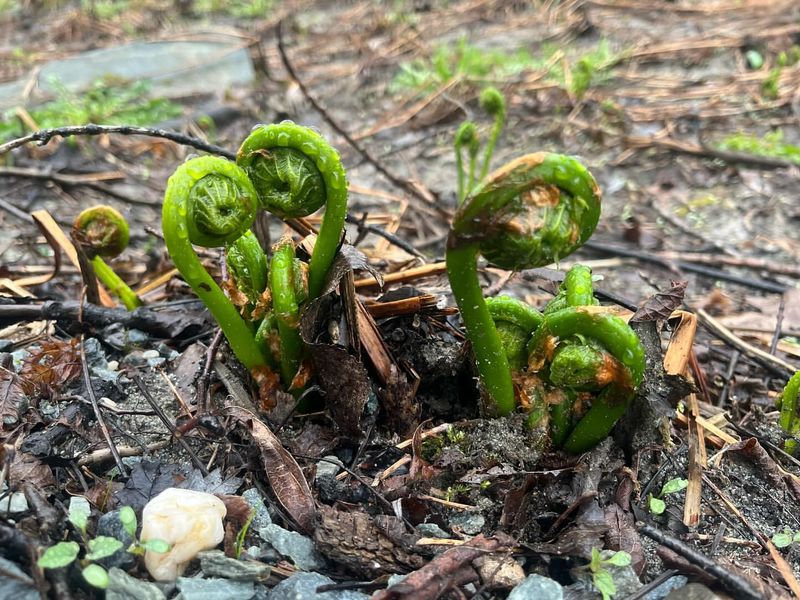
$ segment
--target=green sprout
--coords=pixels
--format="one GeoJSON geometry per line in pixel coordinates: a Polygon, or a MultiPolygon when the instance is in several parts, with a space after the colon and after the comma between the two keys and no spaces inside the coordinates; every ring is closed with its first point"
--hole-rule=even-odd
{"type": "MultiPolygon", "coordinates": [[[[124,547],[124,543],[119,539],[108,536],[89,537],[87,531],[91,509],[89,503],[83,497],[77,496],[70,502],[68,520],[78,532],[84,546],[84,558],[78,559],[82,545],[74,541],[61,541],[47,548],[37,560],[37,565],[44,569],[57,569],[66,567],[77,560],[81,567],[81,572],[84,580],[95,588],[104,589],[108,588],[109,578],[107,571],[95,562],[113,555],[124,547]]],[[[158,539],[141,542],[136,538],[137,522],[135,513],[131,507],[123,506],[119,512],[119,517],[127,534],[134,540],[125,551],[137,555],[143,555],[146,550],[161,553],[168,552],[171,547],[166,541],[158,539]]]]}
{"type": "Polygon", "coordinates": [[[608,600],[614,597],[618,591],[612,575],[608,567],[625,567],[631,564],[632,558],[629,553],[622,551],[617,551],[607,558],[603,558],[603,554],[596,548],[592,548],[591,553],[591,561],[586,567],[591,572],[593,585],[601,593],[603,600],[608,600]]]}
{"type": "Polygon", "coordinates": [[[779,422],[781,427],[790,438],[784,442],[784,448],[787,453],[794,454],[797,447],[798,439],[800,439],[800,402],[797,400],[800,395],[800,370],[789,379],[777,401],[780,412],[779,422]]]}
{"type": "Polygon", "coordinates": [[[110,206],[98,205],[82,211],[73,222],[72,235],[91,262],[91,269],[99,281],[108,288],[110,292],[119,298],[128,310],[134,310],[143,304],[137,295],[113,270],[104,260],[104,258],[115,258],[127,247],[129,240],[129,226],[122,214],[110,206]]]}
{"type": "Polygon", "coordinates": [[[480,142],[475,123],[471,121],[466,121],[462,123],[457,132],[454,141],[454,147],[456,159],[457,181],[457,199],[459,207],[476,184],[487,176],[495,147],[506,121],[506,106],[504,97],[500,91],[492,87],[486,87],[480,95],[480,105],[494,120],[488,143],[485,150],[480,172],[476,180],[477,159],[480,149],[480,142]],[[463,149],[466,148],[469,160],[468,177],[464,169],[463,149]]]}
{"type": "Polygon", "coordinates": [[[270,288],[272,295],[273,308],[277,323],[281,345],[280,357],[282,378],[287,385],[291,384],[298,370],[304,349],[299,330],[299,310],[298,291],[296,287],[294,246],[290,238],[284,238],[275,246],[270,266],[270,288]]]}
{"type": "Polygon", "coordinates": [[[679,492],[688,486],[688,480],[681,478],[675,478],[666,482],[663,486],[660,493],[656,496],[649,494],[648,497],[648,509],[652,514],[661,515],[666,509],[666,504],[663,499],[663,497],[669,494],[673,494],[679,492]]]}
{"type": "Polygon", "coordinates": [[[800,543],[800,530],[793,530],[786,526],[781,532],[776,532],[771,539],[774,544],[777,548],[784,548],[789,546],[794,543],[800,543]]]}

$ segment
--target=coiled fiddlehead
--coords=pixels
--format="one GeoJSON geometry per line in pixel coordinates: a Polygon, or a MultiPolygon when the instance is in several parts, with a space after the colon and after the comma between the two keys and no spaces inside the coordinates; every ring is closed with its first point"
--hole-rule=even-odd
{"type": "Polygon", "coordinates": [[[273,310],[277,323],[280,339],[281,376],[286,386],[290,386],[298,370],[303,351],[303,343],[299,330],[299,303],[297,285],[297,278],[295,274],[296,261],[293,242],[288,238],[284,238],[275,246],[270,266],[270,288],[272,296],[273,310]]]}
{"type": "Polygon", "coordinates": [[[582,245],[592,234],[598,222],[600,210],[600,193],[595,180],[575,158],[551,153],[537,153],[521,157],[490,174],[466,200],[456,214],[447,242],[446,260],[449,281],[472,344],[480,376],[488,398],[487,411],[503,415],[512,412],[516,405],[508,359],[502,341],[481,290],[477,272],[478,255],[483,254],[489,262],[502,268],[514,270],[543,266],[566,256],[582,245]]]}
{"type": "Polygon", "coordinates": [[[568,396],[566,403],[551,410],[551,416],[559,415],[559,438],[567,438],[563,446],[568,452],[577,453],[590,448],[606,437],[627,407],[643,377],[645,365],[644,350],[637,335],[624,320],[601,309],[593,295],[590,269],[577,264],[568,273],[558,294],[545,309],[543,321],[529,342],[529,371],[535,373],[543,372],[549,384],[572,394],[572,399],[568,396]],[[587,413],[572,428],[570,415],[576,393],[591,392],[596,394],[587,413]]]}
{"type": "Polygon", "coordinates": [[[784,447],[787,453],[793,454],[797,446],[797,439],[800,434],[800,370],[789,379],[779,398],[780,416],[779,421],[782,428],[792,438],[785,441],[784,447]]]}
{"type": "Polygon", "coordinates": [[[294,218],[309,215],[325,205],[326,210],[309,264],[309,295],[312,300],[322,292],[327,274],[334,259],[339,245],[347,210],[347,183],[344,169],[338,154],[322,136],[312,130],[289,121],[257,127],[244,142],[237,153],[237,163],[247,172],[255,187],[262,207],[282,218],[294,218]]]}
{"type": "Polygon", "coordinates": [[[542,321],[543,315],[538,311],[522,301],[506,296],[498,296],[485,299],[489,312],[494,322],[506,353],[510,368],[514,371],[523,369],[527,362],[527,345],[531,336],[542,321]]]}
{"type": "Polygon", "coordinates": [[[122,214],[112,207],[105,205],[99,205],[84,210],[76,218],[73,223],[72,236],[80,245],[87,258],[91,261],[91,269],[99,281],[105,285],[112,294],[116,295],[128,310],[133,310],[142,305],[141,299],[113,270],[104,260],[104,258],[113,258],[122,253],[129,243],[129,226],[122,214]]]}
{"type": "Polygon", "coordinates": [[[263,352],[255,340],[252,328],[241,316],[239,312],[204,268],[193,248],[193,244],[206,247],[225,247],[231,245],[247,231],[253,223],[258,205],[257,194],[246,173],[234,163],[219,157],[206,156],[191,159],[179,167],[169,179],[162,208],[162,225],[167,249],[177,269],[210,311],[223,331],[237,357],[249,369],[265,366],[267,362],[263,352]]]}

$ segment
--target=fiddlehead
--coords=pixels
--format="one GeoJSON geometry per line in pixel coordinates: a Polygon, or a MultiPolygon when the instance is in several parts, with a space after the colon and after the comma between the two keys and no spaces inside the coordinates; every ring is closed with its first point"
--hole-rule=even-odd
{"type": "Polygon", "coordinates": [[[251,231],[247,230],[242,236],[237,239],[228,247],[226,255],[226,262],[230,276],[236,289],[247,298],[249,311],[251,315],[261,300],[262,296],[268,285],[268,273],[267,258],[257,238],[251,231]]]}
{"type": "Polygon", "coordinates": [[[299,304],[295,271],[296,263],[293,242],[288,238],[284,238],[275,246],[270,266],[270,287],[272,296],[273,308],[280,339],[280,350],[281,374],[285,385],[290,386],[298,370],[303,351],[303,344],[299,329],[299,304]]]}
{"type": "Polygon", "coordinates": [[[501,339],[482,294],[477,272],[478,254],[482,254],[491,262],[502,268],[515,270],[543,266],[564,257],[575,250],[587,240],[596,227],[600,211],[600,194],[596,183],[587,170],[575,158],[549,153],[537,153],[521,157],[491,174],[467,199],[457,212],[448,239],[446,258],[449,281],[472,344],[482,382],[488,396],[488,411],[508,415],[516,406],[508,359],[501,339]]]}
{"type": "Polygon", "coordinates": [[[576,453],[588,449],[606,437],[627,407],[643,377],[645,364],[644,351],[639,338],[623,319],[591,306],[574,306],[548,313],[531,339],[529,346],[529,371],[540,372],[549,361],[549,379],[552,384],[577,391],[599,391],[588,411],[573,429],[564,446],[570,452],[576,453]]]}
{"type": "Polygon", "coordinates": [[[491,160],[497,141],[506,121],[506,108],[505,99],[501,92],[493,87],[487,87],[482,92],[480,98],[480,105],[488,114],[494,118],[494,122],[485,153],[480,175],[481,181],[488,174],[491,160]]]}
{"type": "Polygon", "coordinates": [[[465,187],[466,175],[464,168],[463,153],[463,148],[466,147],[471,158],[471,174],[469,178],[470,183],[474,178],[474,158],[478,154],[479,143],[476,124],[470,121],[466,121],[461,124],[456,134],[454,142],[454,147],[456,160],[457,178],[457,202],[459,206],[466,197],[467,191],[465,187]]]}
{"type": "Polygon", "coordinates": [[[252,329],[202,265],[192,246],[217,247],[229,246],[245,233],[253,223],[257,207],[256,192],[246,173],[234,163],[218,157],[206,156],[189,160],[178,168],[169,179],[162,208],[162,225],[167,249],[177,269],[210,311],[223,331],[237,357],[249,369],[265,365],[267,360],[255,340],[252,329]]]}
{"type": "Polygon", "coordinates": [[[779,398],[780,416],[779,421],[782,428],[792,439],[787,439],[784,446],[787,453],[793,454],[797,446],[797,439],[800,434],[800,370],[789,379],[779,398]]]}
{"type": "Polygon", "coordinates": [[[277,124],[259,126],[246,139],[237,153],[237,163],[247,172],[255,187],[262,207],[282,218],[294,218],[309,215],[325,205],[326,210],[309,264],[309,294],[311,299],[316,298],[322,291],[328,271],[335,257],[339,245],[347,210],[347,183],[344,169],[338,154],[322,136],[310,129],[288,121],[277,124]]]}
{"type": "Polygon", "coordinates": [[[129,240],[129,226],[122,214],[110,206],[98,205],[82,211],[73,222],[72,236],[80,245],[87,257],[91,262],[91,269],[99,281],[105,285],[112,294],[116,295],[128,310],[133,310],[143,304],[137,295],[113,270],[103,259],[116,257],[127,247],[129,240]]]}
{"type": "Polygon", "coordinates": [[[522,301],[506,296],[499,296],[486,299],[489,312],[494,322],[503,345],[505,349],[510,368],[515,371],[523,369],[527,362],[527,345],[531,336],[543,319],[543,315],[538,311],[522,301]]]}

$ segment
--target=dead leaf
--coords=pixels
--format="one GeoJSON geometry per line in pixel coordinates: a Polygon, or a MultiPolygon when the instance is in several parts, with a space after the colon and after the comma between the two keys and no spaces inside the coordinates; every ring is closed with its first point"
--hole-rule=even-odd
{"type": "Polygon", "coordinates": [[[285,449],[271,430],[252,413],[236,406],[231,406],[227,408],[228,414],[236,419],[247,429],[261,453],[262,463],[271,487],[279,503],[305,533],[312,533],[316,509],[310,488],[300,467],[295,460],[285,449]]]}
{"type": "Polygon", "coordinates": [[[118,505],[128,505],[138,512],[152,498],[168,488],[177,486],[185,480],[188,468],[175,464],[151,460],[144,460],[135,464],[131,470],[129,478],[124,487],[115,494],[115,499],[118,505]]]}
{"type": "Polygon", "coordinates": [[[32,386],[12,371],[11,355],[5,355],[0,368],[0,417],[2,425],[0,432],[0,440],[4,440],[9,433],[19,425],[20,417],[19,408],[26,395],[34,391],[32,386]]]}
{"type": "Polygon", "coordinates": [[[630,321],[634,322],[639,321],[654,321],[667,319],[674,310],[681,306],[688,283],[687,281],[671,281],[671,288],[667,291],[663,292],[659,292],[647,299],[641,307],[635,312],[630,321]]]}
{"type": "Polygon", "coordinates": [[[33,352],[26,358],[20,371],[20,376],[36,387],[34,393],[45,398],[53,398],[59,394],[64,385],[76,377],[81,373],[81,365],[77,339],[75,338],[67,342],[56,339],[43,341],[39,350],[33,352]]]}
{"type": "Polygon", "coordinates": [[[420,569],[411,573],[402,581],[373,595],[372,600],[432,600],[446,596],[446,592],[478,579],[478,574],[471,562],[492,552],[509,552],[514,546],[514,541],[508,535],[500,534],[488,539],[481,533],[463,545],[449,549],[437,556],[420,569]]]}
{"type": "Polygon", "coordinates": [[[384,283],[382,275],[369,264],[366,256],[358,249],[348,244],[343,244],[339,250],[326,278],[325,286],[321,295],[326,295],[330,293],[338,287],[339,282],[346,273],[357,270],[365,270],[369,272],[382,289],[384,283]]]}
{"type": "Polygon", "coordinates": [[[40,490],[51,487],[55,485],[55,480],[50,467],[45,464],[35,457],[29,454],[22,452],[16,452],[9,468],[8,480],[11,490],[25,483],[31,484],[40,490]]]}
{"type": "Polygon", "coordinates": [[[381,515],[374,517],[359,511],[347,512],[321,505],[319,511],[319,520],[314,532],[316,548],[327,557],[360,578],[371,579],[381,575],[402,572],[422,567],[425,563],[425,558],[414,552],[415,536],[408,534],[401,519],[393,516],[381,515]]]}
{"type": "Polygon", "coordinates": [[[342,433],[356,439],[362,437],[361,421],[364,409],[372,391],[369,377],[363,364],[340,346],[324,344],[311,344],[310,353],[319,386],[325,391],[327,408],[342,433]]]}

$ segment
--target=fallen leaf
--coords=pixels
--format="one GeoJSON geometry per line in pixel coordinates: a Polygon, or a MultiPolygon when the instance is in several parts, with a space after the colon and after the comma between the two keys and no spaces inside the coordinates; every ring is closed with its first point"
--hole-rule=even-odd
{"type": "Polygon", "coordinates": [[[271,487],[279,503],[305,533],[312,533],[316,509],[310,488],[300,467],[295,460],[285,449],[271,430],[252,413],[236,406],[231,406],[227,408],[228,414],[236,419],[248,430],[261,453],[262,463],[271,487]]]}
{"type": "Polygon", "coordinates": [[[672,312],[682,304],[688,282],[686,281],[672,281],[670,289],[664,292],[659,292],[647,299],[641,307],[635,312],[629,321],[649,321],[664,320],[668,318],[672,312]]]}
{"type": "Polygon", "coordinates": [[[152,498],[168,488],[177,486],[185,480],[188,469],[179,465],[160,461],[144,460],[135,464],[131,470],[129,478],[124,487],[115,494],[115,499],[118,505],[128,505],[138,512],[152,498]]]}

